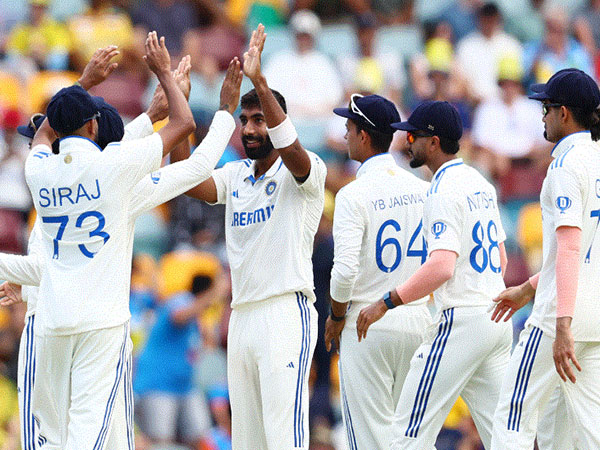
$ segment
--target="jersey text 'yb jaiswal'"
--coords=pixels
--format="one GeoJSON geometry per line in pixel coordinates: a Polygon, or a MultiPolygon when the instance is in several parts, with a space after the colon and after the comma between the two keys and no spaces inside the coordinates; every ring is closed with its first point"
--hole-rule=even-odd
{"type": "Polygon", "coordinates": [[[386,201],[383,199],[378,199],[371,202],[375,210],[380,210],[389,209],[397,207],[410,205],[420,203],[424,203],[423,195],[419,194],[414,194],[406,194],[399,196],[390,197],[388,201],[386,201]]]}

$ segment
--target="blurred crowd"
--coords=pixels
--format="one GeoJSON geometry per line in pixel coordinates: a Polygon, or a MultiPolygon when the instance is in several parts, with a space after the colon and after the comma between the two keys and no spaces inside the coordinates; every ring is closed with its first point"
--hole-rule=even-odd
{"type": "MultiPolygon", "coordinates": [[[[95,50],[111,44],[119,46],[118,68],[109,79],[91,91],[115,106],[126,121],[145,111],[156,85],[141,57],[146,33],[152,29],[165,38],[173,60],[188,54],[192,57],[192,90],[189,102],[198,126],[192,143],[196,144],[202,139],[219,104],[219,89],[229,60],[245,51],[249,31],[262,22],[268,34],[263,61],[269,85],[283,94],[303,145],[321,156],[328,166],[326,206],[315,242],[313,259],[320,333],[311,373],[311,450],[344,450],[340,421],[336,356],[326,352],[322,336],[328,305],[329,277],[333,258],[332,223],[335,192],[352,179],[357,166],[347,157],[344,120],[332,114],[333,107],[346,105],[352,92],[382,94],[396,103],[403,119],[423,100],[448,100],[459,110],[465,129],[459,154],[495,183],[499,195],[509,260],[506,285],[519,284],[540,268],[542,236],[539,191],[549,162],[551,146],[544,140],[541,108],[526,98],[529,86],[566,67],[576,67],[599,79],[600,63],[600,0],[441,0],[0,0],[0,252],[25,253],[33,208],[22,170],[29,143],[15,129],[41,110],[57,90],[74,82],[95,50]]],[[[211,207],[183,196],[140,217],[136,225],[131,291],[131,330],[135,346],[136,448],[222,450],[231,448],[226,369],[226,339],[231,295],[224,242],[224,207],[211,207]]],[[[15,382],[18,345],[25,308],[22,304],[0,311],[0,450],[18,449],[18,420],[15,382]]],[[[458,401],[438,440],[438,450],[473,450],[482,448],[465,405],[458,401]]],[[[405,134],[397,132],[391,150],[399,165],[407,167],[405,134]]],[[[219,164],[246,157],[237,132],[219,164]]],[[[527,307],[514,318],[515,337],[528,317],[527,307]]],[[[432,175],[424,170],[417,174],[426,179],[432,175]]],[[[251,89],[246,79],[241,93],[251,89]]]]}

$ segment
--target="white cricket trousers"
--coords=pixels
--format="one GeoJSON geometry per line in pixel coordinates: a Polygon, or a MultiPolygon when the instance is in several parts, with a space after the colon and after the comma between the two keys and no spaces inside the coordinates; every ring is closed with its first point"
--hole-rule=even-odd
{"type": "MultiPolygon", "coordinates": [[[[521,334],[519,343],[515,349],[503,381],[502,390],[494,418],[492,450],[529,450],[533,449],[539,412],[543,411],[559,385],[563,392],[565,400],[564,410],[556,412],[563,421],[570,421],[566,430],[574,430],[575,440],[575,448],[582,450],[600,449],[600,429],[597,424],[600,413],[600,342],[575,342],[576,356],[583,369],[581,373],[574,369],[577,383],[563,382],[558,375],[555,368],[552,348],[554,339],[544,334],[542,330],[530,324],[521,334]]],[[[559,435],[554,437],[556,441],[564,441],[569,442],[570,436],[559,435]]]]}
{"type": "Polygon", "coordinates": [[[435,322],[423,343],[415,353],[411,361],[410,368],[403,387],[394,420],[394,437],[390,449],[395,450],[432,450],[443,423],[458,397],[462,396],[468,406],[485,448],[490,446],[493,417],[504,373],[509,361],[512,338],[512,326],[510,322],[494,323],[486,307],[458,307],[444,310],[438,313],[435,322]]]}
{"type": "Polygon", "coordinates": [[[18,375],[17,379],[18,391],[18,401],[20,416],[21,449],[25,450],[35,450],[37,438],[37,428],[32,407],[32,400],[33,388],[35,381],[35,369],[36,361],[34,331],[34,327],[35,315],[33,314],[26,318],[25,326],[22,333],[20,342],[18,360],[18,375]]]}
{"type": "Polygon", "coordinates": [[[393,419],[404,381],[408,372],[411,358],[423,341],[425,333],[432,323],[431,315],[426,305],[404,306],[391,310],[369,328],[366,339],[359,343],[356,328],[356,315],[369,304],[352,303],[351,309],[356,308],[356,314],[349,313],[341,336],[339,365],[342,411],[349,450],[370,450],[381,449],[388,450],[393,436],[393,419]]]}
{"type": "Polygon", "coordinates": [[[317,314],[313,305],[314,293],[296,292],[275,297],[259,302],[241,305],[234,309],[231,315],[228,334],[228,380],[232,414],[232,449],[237,450],[277,450],[308,449],[309,441],[308,409],[309,403],[308,381],[311,363],[317,337],[317,314]]]}
{"type": "Polygon", "coordinates": [[[132,345],[129,335],[129,322],[115,327],[62,336],[36,336],[36,369],[33,396],[33,410],[39,425],[39,445],[42,450],[134,450],[133,419],[133,396],[131,378],[131,357],[132,345]]]}

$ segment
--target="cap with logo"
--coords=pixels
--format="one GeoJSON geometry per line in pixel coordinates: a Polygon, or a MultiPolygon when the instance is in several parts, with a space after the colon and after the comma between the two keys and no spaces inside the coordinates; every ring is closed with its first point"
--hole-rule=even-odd
{"type": "Polygon", "coordinates": [[[388,134],[393,134],[396,130],[390,125],[395,122],[399,122],[401,118],[395,105],[390,101],[378,95],[373,95],[363,96],[359,94],[353,94],[348,108],[336,108],[333,110],[335,114],[352,120],[364,127],[388,134]]]}
{"type": "Polygon", "coordinates": [[[79,86],[75,85],[62,89],[53,96],[47,108],[47,115],[51,128],[56,131],[63,134],[69,134],[80,128],[88,121],[98,117],[98,108],[89,93],[79,86]]]}
{"type": "Polygon", "coordinates": [[[534,93],[528,98],[541,101],[548,100],[554,103],[559,103],[565,106],[576,107],[588,111],[592,111],[596,109],[600,103],[600,91],[595,81],[583,71],[572,68],[557,71],[546,83],[532,85],[531,89],[534,93]]]}
{"type": "Polygon", "coordinates": [[[461,138],[463,130],[462,122],[458,112],[450,103],[443,101],[427,101],[420,104],[406,121],[402,122],[392,123],[392,127],[398,130],[402,130],[411,132],[420,131],[427,133],[433,136],[443,137],[453,141],[457,141],[461,138]]]}

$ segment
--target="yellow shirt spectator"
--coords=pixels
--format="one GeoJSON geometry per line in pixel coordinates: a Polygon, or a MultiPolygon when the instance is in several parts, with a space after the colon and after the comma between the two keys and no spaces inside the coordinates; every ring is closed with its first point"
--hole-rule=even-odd
{"type": "Polygon", "coordinates": [[[227,0],[225,6],[225,10],[230,20],[238,25],[245,25],[248,15],[252,12],[253,8],[257,9],[256,14],[261,15],[261,19],[268,19],[261,22],[266,25],[271,25],[282,22],[287,12],[287,2],[284,0],[227,0]]]}
{"type": "Polygon", "coordinates": [[[8,437],[7,433],[7,429],[10,428],[10,423],[18,414],[18,404],[16,387],[6,378],[0,374],[0,448],[3,448],[8,437]]]}

